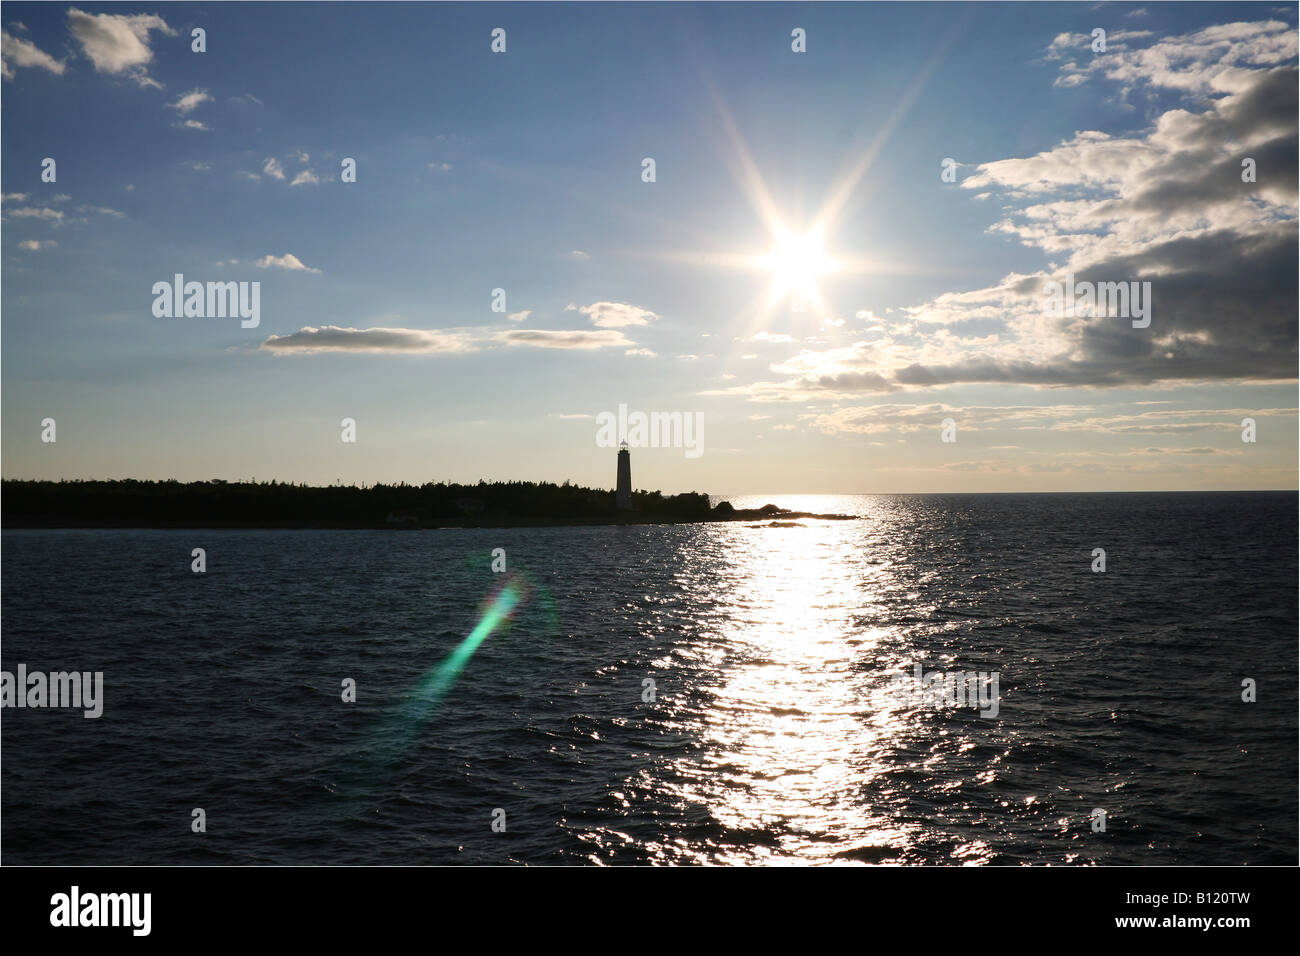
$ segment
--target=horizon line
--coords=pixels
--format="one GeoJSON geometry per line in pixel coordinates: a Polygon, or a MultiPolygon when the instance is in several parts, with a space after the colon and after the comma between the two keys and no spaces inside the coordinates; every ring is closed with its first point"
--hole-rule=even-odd
{"type": "MultiPolygon", "coordinates": [[[[701,494],[715,498],[802,496],[833,497],[977,495],[1128,494],[1191,494],[1300,493],[1300,486],[1284,488],[1234,488],[1194,489],[1188,488],[1142,489],[1109,488],[1006,491],[867,491],[849,492],[791,491],[733,492],[717,493],[695,491],[665,492],[660,489],[632,489],[640,493],[658,493],[662,495],[701,494]]],[[[560,481],[519,478],[482,478],[473,481],[431,480],[422,482],[396,481],[378,481],[368,484],[316,484],[276,479],[198,479],[184,480],[176,478],[19,478],[0,476],[0,482],[94,483],[99,482],[122,482],[200,484],[221,483],[237,485],[269,485],[273,480],[279,484],[308,488],[349,488],[364,490],[381,485],[396,487],[421,487],[430,484],[473,486],[482,483],[493,484],[526,483],[562,487],[565,482],[573,486],[599,491],[602,487],[583,485],[570,479],[560,481]]],[[[616,489],[609,489],[611,495],[616,489]]]]}

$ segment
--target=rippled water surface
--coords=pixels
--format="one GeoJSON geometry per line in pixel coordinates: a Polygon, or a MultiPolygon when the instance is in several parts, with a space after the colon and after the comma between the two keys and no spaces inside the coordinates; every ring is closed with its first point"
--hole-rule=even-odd
{"type": "Polygon", "coordinates": [[[3,536],[3,668],[103,671],[105,715],[90,721],[74,710],[3,711],[3,863],[988,863],[1296,863],[1297,495],[1264,493],[840,497],[733,501],[860,515],[855,521],[439,531],[6,531],[3,536]],[[916,666],[998,674],[998,713],[919,706],[889,679],[916,666]],[[438,666],[479,625],[480,644],[441,700],[438,666]],[[490,627],[504,593],[520,598],[512,620],[490,627]],[[207,574],[189,571],[193,547],[207,549],[207,574]],[[190,832],[193,808],[206,810],[207,833],[190,832]],[[1244,678],[1258,682],[1258,703],[1241,702],[1244,678]],[[508,572],[492,573],[492,549],[505,548],[508,572]],[[1108,812],[1104,834],[1088,826],[1095,807],[1108,812]],[[340,700],[344,678],[357,681],[357,702],[340,700]],[[1096,547],[1106,549],[1107,572],[1090,571],[1096,547]]]}

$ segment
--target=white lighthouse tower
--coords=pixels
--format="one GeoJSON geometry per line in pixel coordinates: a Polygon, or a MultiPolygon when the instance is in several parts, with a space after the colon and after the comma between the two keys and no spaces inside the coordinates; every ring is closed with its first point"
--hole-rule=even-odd
{"type": "Polygon", "coordinates": [[[630,455],[627,442],[622,441],[618,453],[617,464],[616,508],[620,510],[630,510],[632,506],[632,499],[630,469],[630,455]]]}

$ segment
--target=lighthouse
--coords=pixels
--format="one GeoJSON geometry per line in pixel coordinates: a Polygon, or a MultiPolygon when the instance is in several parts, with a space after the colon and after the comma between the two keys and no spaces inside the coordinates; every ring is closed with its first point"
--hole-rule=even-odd
{"type": "Polygon", "coordinates": [[[618,453],[617,462],[616,508],[620,510],[630,510],[632,506],[631,481],[630,474],[630,457],[627,442],[623,441],[620,445],[618,453]]]}

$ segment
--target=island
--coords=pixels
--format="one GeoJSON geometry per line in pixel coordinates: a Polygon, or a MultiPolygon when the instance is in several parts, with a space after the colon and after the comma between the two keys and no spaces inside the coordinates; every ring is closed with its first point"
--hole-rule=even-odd
{"type": "Polygon", "coordinates": [[[709,495],[696,492],[666,495],[658,491],[634,491],[621,508],[614,491],[583,487],[570,482],[482,481],[476,484],[436,483],[315,486],[274,481],[80,480],[50,481],[7,479],[0,483],[0,509],[3,528],[213,528],[414,529],[594,525],[625,525],[702,522],[766,521],[762,527],[787,527],[797,519],[854,520],[857,515],[801,513],[769,504],[757,509],[737,509],[724,500],[711,507],[709,495]]]}

